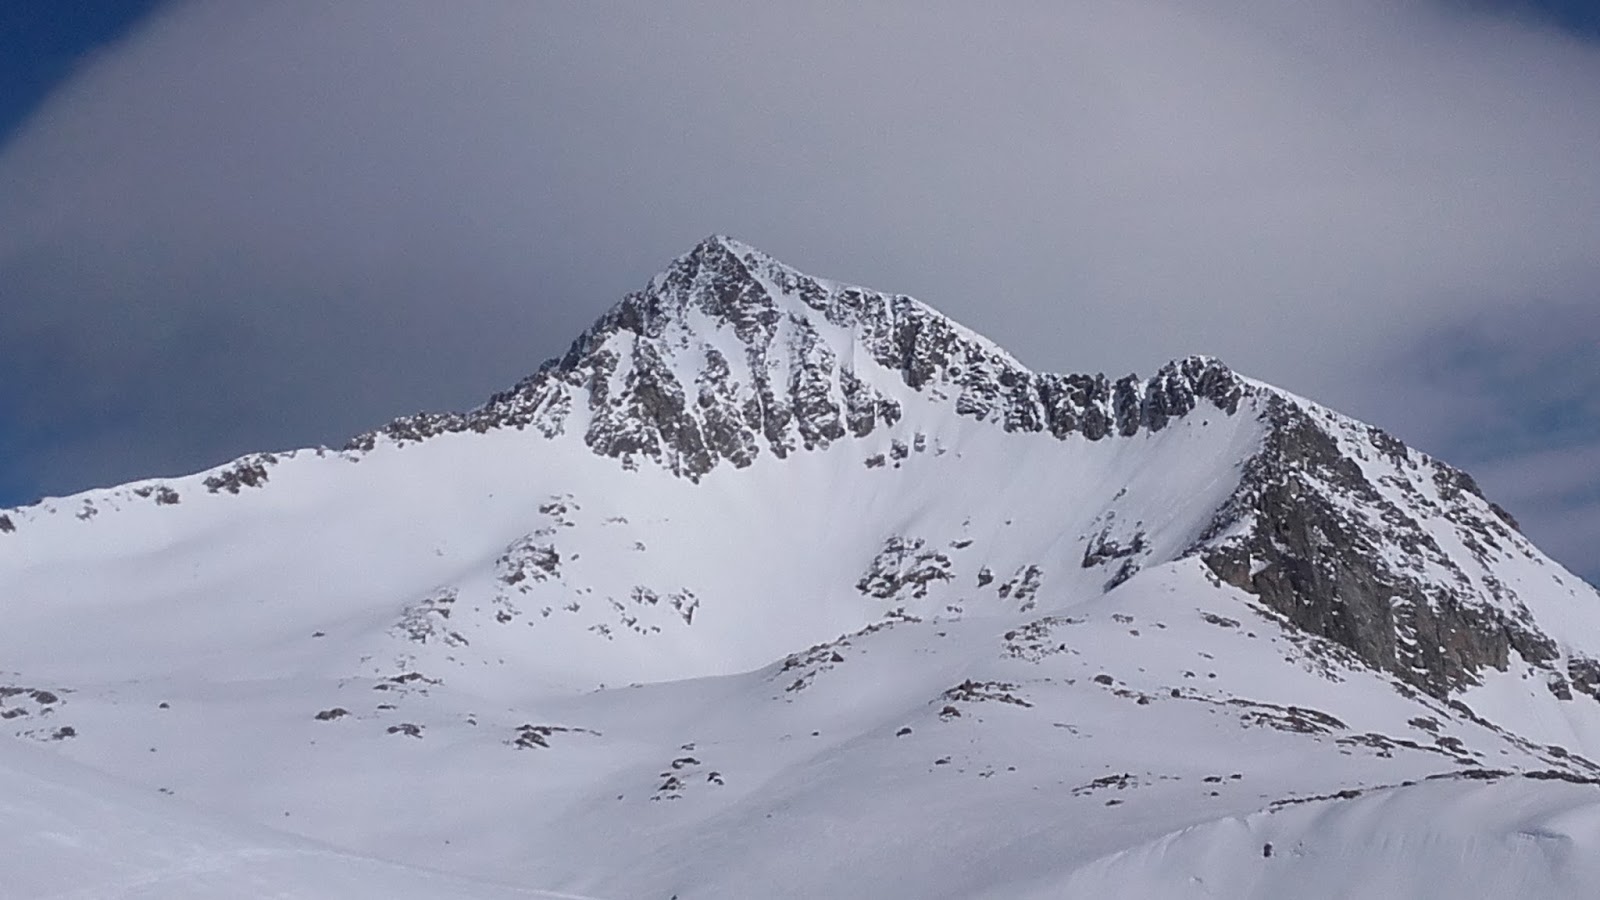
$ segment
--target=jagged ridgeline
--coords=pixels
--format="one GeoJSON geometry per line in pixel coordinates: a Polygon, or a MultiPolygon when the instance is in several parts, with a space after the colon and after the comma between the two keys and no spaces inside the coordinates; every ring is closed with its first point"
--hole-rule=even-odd
{"type": "Polygon", "coordinates": [[[952,400],[955,413],[1017,431],[1099,439],[1161,428],[1205,398],[1229,415],[1238,409],[1242,383],[1218,360],[1198,356],[1167,364],[1148,382],[1131,375],[1113,382],[1103,375],[1033,373],[997,346],[913,298],[862,289],[804,275],[734,240],[712,236],[655,278],[646,290],[627,296],[574,342],[566,354],[543,364],[538,372],[469,413],[426,414],[404,418],[351,441],[350,449],[370,449],[380,433],[401,442],[448,432],[534,427],[551,437],[579,427],[591,449],[633,466],[647,457],[692,480],[723,463],[745,467],[764,451],[781,458],[798,449],[817,449],[848,436],[861,437],[901,419],[901,404],[873,385],[887,372],[912,390],[952,400]]]}

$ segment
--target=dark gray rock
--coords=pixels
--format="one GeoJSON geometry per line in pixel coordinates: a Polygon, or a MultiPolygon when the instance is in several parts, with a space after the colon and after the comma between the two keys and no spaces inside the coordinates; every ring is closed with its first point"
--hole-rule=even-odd
{"type": "MultiPolygon", "coordinates": [[[[924,539],[893,536],[888,539],[856,584],[857,590],[867,596],[883,600],[919,599],[925,597],[932,582],[952,580],[951,561],[944,553],[929,547],[924,539]]],[[[1036,588],[1037,577],[1035,573],[1034,584],[1036,588]]]]}
{"type": "Polygon", "coordinates": [[[1567,676],[1573,689],[1600,701],[1600,661],[1574,655],[1567,663],[1567,676]]]}
{"type": "MultiPolygon", "coordinates": [[[[259,487],[268,481],[268,467],[277,463],[277,457],[269,452],[240,458],[226,468],[204,479],[203,483],[210,493],[222,491],[232,494],[238,494],[243,487],[259,487]]],[[[174,493],[171,502],[178,502],[174,493]]]]}
{"type": "MultiPolygon", "coordinates": [[[[1219,578],[1253,594],[1300,629],[1351,649],[1365,663],[1387,671],[1437,698],[1476,683],[1482,668],[1507,669],[1513,649],[1529,662],[1546,665],[1558,656],[1554,642],[1535,628],[1530,614],[1510,592],[1492,583],[1499,596],[1481,597],[1469,579],[1412,514],[1384,496],[1314,418],[1286,399],[1273,394],[1265,401],[1269,432],[1263,449],[1247,464],[1239,487],[1195,550],[1219,578]],[[1217,542],[1212,536],[1245,525],[1245,537],[1217,542]],[[1409,570],[1388,563],[1397,553],[1416,562],[1409,570]],[[1425,559],[1427,571],[1447,573],[1445,578],[1423,577],[1425,559]]],[[[1452,491],[1480,496],[1468,478],[1440,464],[1440,498],[1449,502],[1452,491]]],[[[1501,525],[1457,508],[1453,520],[1468,533],[1494,534],[1501,525]]],[[[1381,454],[1405,453],[1380,438],[1372,443],[1381,454]]]]}

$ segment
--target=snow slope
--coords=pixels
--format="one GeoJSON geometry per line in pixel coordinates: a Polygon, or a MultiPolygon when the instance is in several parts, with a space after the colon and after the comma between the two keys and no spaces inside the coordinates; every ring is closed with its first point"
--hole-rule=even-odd
{"type": "Polygon", "coordinates": [[[1592,790],[1576,791],[1561,782],[1480,783],[1460,780],[1432,782],[1387,790],[1349,802],[1295,806],[1279,812],[1215,821],[1113,854],[1036,889],[1037,897],[1145,898],[1175,896],[1246,898],[1304,898],[1384,897],[1441,900],[1464,897],[1576,897],[1592,895],[1600,879],[1600,856],[1594,852],[1600,835],[1600,809],[1592,790]]]}
{"type": "Polygon", "coordinates": [[[1464,475],[1354,421],[1198,357],[1173,363],[1149,380],[1032,374],[998,347],[913,300],[807,277],[735,241],[713,237],[604,316],[566,354],[472,413],[412,416],[335,449],[256,455],[186,478],[136,483],[0,512],[0,726],[32,747],[0,758],[15,804],[0,804],[0,844],[29,856],[61,834],[86,847],[127,846],[100,874],[64,850],[0,895],[138,893],[150,872],[173,891],[383,896],[401,878],[420,896],[501,896],[479,881],[606,897],[1273,896],[1306,878],[1330,884],[1328,895],[1503,896],[1489,886],[1543,896],[1591,896],[1600,723],[1600,596],[1528,544],[1464,475]],[[200,859],[198,876],[166,864],[200,859]],[[48,806],[76,811],[51,825],[48,806]]]}
{"type": "Polygon", "coordinates": [[[566,896],[484,884],[352,855],[263,828],[218,819],[181,804],[166,803],[146,792],[15,741],[0,745],[0,821],[5,824],[6,861],[1,883],[6,896],[41,898],[211,898],[230,896],[290,898],[482,898],[486,900],[554,900],[566,896]]]}

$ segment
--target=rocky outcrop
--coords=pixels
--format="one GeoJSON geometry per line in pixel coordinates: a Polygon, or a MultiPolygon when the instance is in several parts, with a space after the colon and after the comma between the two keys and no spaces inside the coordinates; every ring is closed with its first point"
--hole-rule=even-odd
{"type": "Polygon", "coordinates": [[[1567,675],[1570,680],[1570,687],[1600,702],[1600,661],[1580,656],[1574,656],[1567,663],[1567,675]]]}
{"type": "Polygon", "coordinates": [[[856,584],[857,590],[867,596],[883,600],[921,599],[926,596],[930,582],[951,580],[951,560],[945,553],[927,546],[925,539],[893,536],[887,539],[856,584]]]}
{"type": "MultiPolygon", "coordinates": [[[[269,453],[261,453],[240,458],[217,472],[205,478],[203,483],[210,493],[222,491],[232,494],[238,494],[243,487],[258,487],[269,481],[268,468],[278,462],[276,455],[269,453]]],[[[172,494],[170,502],[177,503],[176,494],[172,494]]],[[[163,502],[159,497],[157,503],[163,502]]]]}
{"type": "MultiPolygon", "coordinates": [[[[1509,519],[1475,514],[1473,508],[1490,508],[1466,475],[1430,460],[1437,496],[1402,505],[1378,489],[1325,425],[1288,398],[1274,394],[1264,402],[1269,429],[1262,450],[1248,462],[1239,487],[1194,550],[1219,578],[1251,593],[1300,628],[1351,649],[1368,664],[1387,671],[1438,698],[1477,682],[1483,668],[1507,669],[1513,650],[1531,664],[1548,665],[1558,657],[1557,645],[1537,628],[1528,612],[1510,591],[1490,580],[1488,596],[1439,545],[1419,519],[1428,503],[1441,510],[1467,540],[1509,540],[1509,519]],[[1478,506],[1460,502],[1463,493],[1480,499],[1478,506]]],[[[1375,428],[1363,437],[1373,454],[1411,466],[1405,447],[1375,428]]]]}

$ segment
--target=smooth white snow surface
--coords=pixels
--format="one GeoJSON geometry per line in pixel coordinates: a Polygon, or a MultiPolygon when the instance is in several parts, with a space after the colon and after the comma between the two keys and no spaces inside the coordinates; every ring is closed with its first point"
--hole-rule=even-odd
{"type": "Polygon", "coordinates": [[[113,779],[16,741],[0,743],[0,821],[6,854],[0,874],[0,896],[23,898],[146,898],[164,900],[257,897],[314,900],[325,898],[471,898],[475,900],[555,900],[567,896],[479,883],[434,872],[361,857],[258,826],[226,820],[113,779]]]}
{"type": "Polygon", "coordinates": [[[1020,895],[1043,898],[1074,897],[1138,900],[1165,897],[1214,897],[1241,900],[1341,900],[1352,897],[1445,900],[1467,897],[1592,897],[1600,880],[1600,803],[1593,787],[1547,782],[1486,784],[1454,780],[1388,789],[1350,801],[1296,806],[1274,812],[1208,822],[1108,856],[1020,895]]]}

